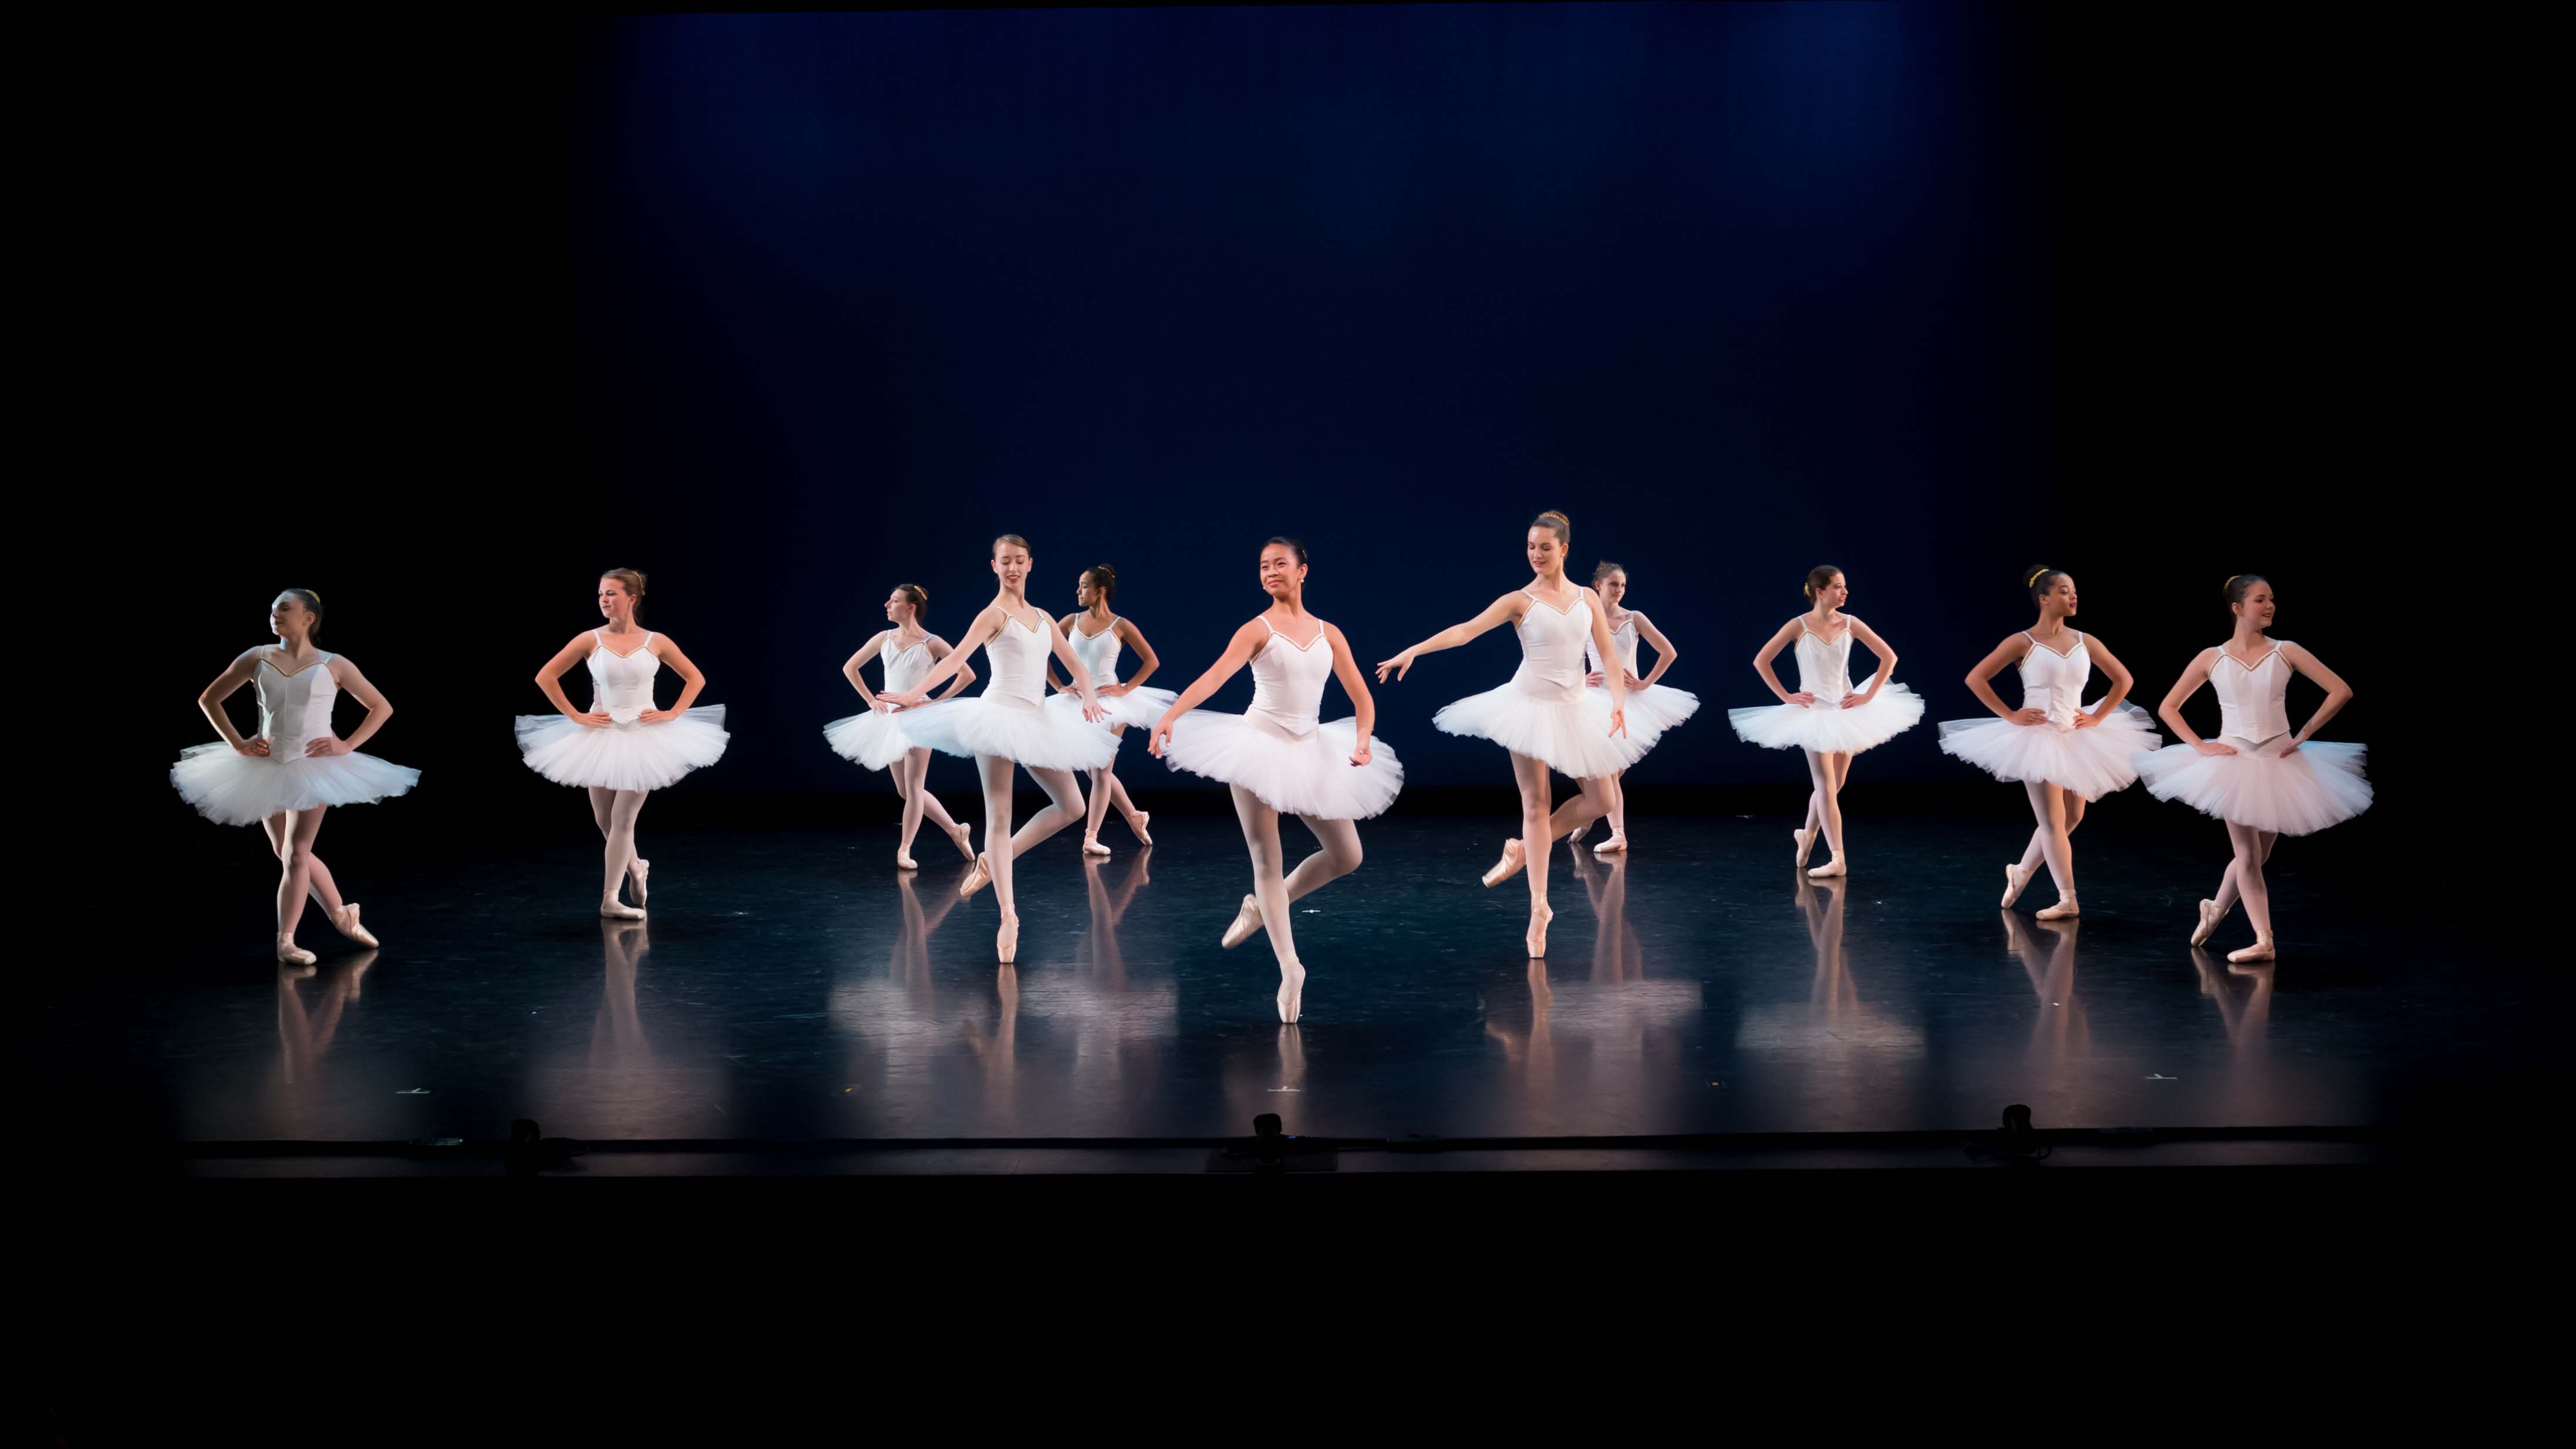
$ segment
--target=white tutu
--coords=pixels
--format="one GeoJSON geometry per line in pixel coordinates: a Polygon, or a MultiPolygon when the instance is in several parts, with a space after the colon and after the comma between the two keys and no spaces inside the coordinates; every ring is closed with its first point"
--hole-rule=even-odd
{"type": "MultiPolygon", "coordinates": [[[[1741,740],[1767,748],[1791,748],[1826,753],[1855,753],[1874,748],[1921,721],[1925,702],[1905,685],[1892,683],[1882,687],[1869,704],[1845,708],[1837,701],[1819,700],[1811,705],[1780,704],[1728,710],[1729,721],[1741,740]]],[[[1866,679],[1852,693],[1865,694],[1869,686],[1866,679]]]]}
{"type": "MultiPolygon", "coordinates": [[[[1700,707],[1700,700],[1691,692],[1669,687],[1656,685],[1627,691],[1625,698],[1625,714],[1629,732],[1649,747],[1658,741],[1663,732],[1688,720],[1700,707]]],[[[1585,691],[1586,703],[1597,713],[1602,729],[1607,729],[1610,698],[1607,686],[1588,686],[1585,691]]]]}
{"type": "Polygon", "coordinates": [[[916,745],[903,732],[896,713],[871,710],[830,722],[822,729],[826,741],[836,753],[871,770],[889,768],[916,745]]]}
{"type": "Polygon", "coordinates": [[[2162,743],[2149,715],[2125,701],[2097,726],[2020,725],[1997,717],[1939,722],[1940,749],[2009,782],[2041,781],[2072,789],[2089,801],[2126,787],[2139,777],[2131,758],[2162,743]]]}
{"type": "Polygon", "coordinates": [[[1356,720],[1348,718],[1322,723],[1302,738],[1245,715],[1194,709],[1177,720],[1163,757],[1170,767],[1245,788],[1279,812],[1315,819],[1367,819],[1383,813],[1395,800],[1403,784],[1403,767],[1395,752],[1381,741],[1372,740],[1370,764],[1356,767],[1349,762],[1357,741],[1356,720]]]}
{"type": "Polygon", "coordinates": [[[561,715],[518,716],[514,728],[526,765],[546,778],[561,785],[629,790],[653,790],[671,785],[693,770],[713,763],[723,754],[729,735],[723,727],[725,705],[693,707],[676,718],[653,724],[634,722],[598,727],[581,724],[561,715]]]}
{"type": "Polygon", "coordinates": [[[319,757],[247,756],[220,742],[187,748],[170,770],[171,782],[182,798],[213,822],[229,825],[254,824],[281,812],[370,802],[407,793],[418,780],[420,772],[360,752],[319,757]]]}
{"type": "Polygon", "coordinates": [[[2150,793],[2160,800],[2178,800],[2217,819],[2287,835],[2305,835],[2352,818],[2370,807],[2374,792],[2364,776],[2365,745],[2335,742],[2310,742],[2285,757],[2276,754],[2287,741],[2277,739],[2259,747],[2234,737],[2224,741],[2241,753],[2206,757],[2187,745],[2175,745],[2137,757],[2133,764],[2150,793]]]}
{"type": "Polygon", "coordinates": [[[1095,722],[1084,720],[1079,694],[1056,693],[1035,704],[988,694],[948,698],[901,712],[901,732],[915,744],[962,757],[1005,757],[1029,768],[1089,770],[1109,766],[1117,752],[1119,735],[1095,722]]]}
{"type": "Polygon", "coordinates": [[[1563,694],[1546,685],[1547,693],[1526,692],[1515,682],[1449,703],[1434,715],[1434,726],[1446,733],[1487,739],[1517,754],[1541,760],[1575,780],[1611,775],[1632,765],[1649,750],[1662,727],[1633,716],[1627,720],[1628,733],[1614,738],[1608,734],[1608,690],[1600,690],[1597,702],[1589,699],[1590,689],[1563,694]]]}
{"type": "Polygon", "coordinates": [[[1102,698],[1098,701],[1108,713],[1108,724],[1151,728],[1178,698],[1176,692],[1152,687],[1140,687],[1115,697],[1102,698]]]}

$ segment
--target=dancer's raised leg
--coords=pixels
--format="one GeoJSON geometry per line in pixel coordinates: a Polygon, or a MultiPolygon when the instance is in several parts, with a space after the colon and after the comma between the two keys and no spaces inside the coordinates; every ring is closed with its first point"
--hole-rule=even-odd
{"type": "Polygon", "coordinates": [[[1028,773],[1048,795],[1050,804],[1018,829],[1011,838],[1011,854],[1015,857],[1066,827],[1084,819],[1085,803],[1077,780],[1072,770],[1026,767],[1028,773]]]}
{"type": "Polygon", "coordinates": [[[1285,880],[1282,872],[1283,852],[1278,833],[1278,813],[1242,785],[1230,785],[1230,793],[1244,833],[1253,872],[1254,897],[1280,969],[1281,983],[1275,1000],[1282,1023],[1298,1021],[1305,973],[1294,946],[1285,880]]]}
{"type": "Polygon", "coordinates": [[[1524,940],[1531,958],[1544,958],[1548,924],[1553,914],[1546,897],[1547,870],[1553,834],[1549,767],[1544,761],[1514,753],[1511,757],[1522,804],[1521,861],[1528,877],[1531,914],[1524,940]]]}
{"type": "Polygon", "coordinates": [[[1578,781],[1579,794],[1556,806],[1549,816],[1550,841],[1578,834],[1595,820],[1608,816],[1617,808],[1619,797],[1616,776],[1602,776],[1578,781]]]}
{"type": "MultiPolygon", "coordinates": [[[[1285,901],[1291,903],[1358,868],[1364,856],[1354,821],[1309,819],[1300,817],[1322,848],[1306,857],[1284,880],[1285,901]]],[[[1266,916],[1257,895],[1247,895],[1236,919],[1225,934],[1221,943],[1230,949],[1264,926],[1266,916]]]]}

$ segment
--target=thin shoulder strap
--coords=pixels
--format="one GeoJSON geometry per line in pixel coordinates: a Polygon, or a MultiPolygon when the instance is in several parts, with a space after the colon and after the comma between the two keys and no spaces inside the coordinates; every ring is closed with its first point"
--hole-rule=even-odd
{"type": "Polygon", "coordinates": [[[1260,620],[1273,636],[1279,636],[1280,632],[1266,614],[1259,616],[1260,620]]]}
{"type": "Polygon", "coordinates": [[[643,645],[644,649],[649,650],[654,635],[652,631],[647,631],[643,645]]]}
{"type": "Polygon", "coordinates": [[[596,648],[605,649],[604,640],[601,629],[595,627],[592,631],[596,648]]]}

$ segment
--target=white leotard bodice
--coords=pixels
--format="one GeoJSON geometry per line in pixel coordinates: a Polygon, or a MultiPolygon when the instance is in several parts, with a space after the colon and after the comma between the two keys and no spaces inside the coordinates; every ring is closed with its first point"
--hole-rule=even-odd
{"type": "MultiPolygon", "coordinates": [[[[1632,610],[1629,615],[1611,629],[1613,645],[1620,658],[1622,668],[1629,674],[1636,676],[1639,636],[1636,624],[1637,614],[1632,610]]],[[[1589,671],[1607,673],[1587,627],[1584,649],[1589,671]]]]}
{"type": "Polygon", "coordinates": [[[653,708],[652,688],[659,661],[649,647],[653,634],[647,631],[641,644],[631,654],[620,657],[606,646],[602,631],[594,630],[595,648],[587,663],[592,682],[592,711],[607,713],[616,724],[633,724],[642,712],[653,708]]]}
{"type": "Polygon", "coordinates": [[[2289,732],[2285,700],[2290,667],[2281,656],[2282,643],[2274,641],[2270,652],[2249,670],[2222,648],[2209,676],[2222,712],[2221,736],[2260,744],[2289,732]]]}
{"type": "Polygon", "coordinates": [[[1562,612],[1525,589],[1533,604],[1516,627],[1525,656],[1513,680],[1527,692],[1571,694],[1582,689],[1585,672],[1585,645],[1592,632],[1592,613],[1589,601],[1579,593],[1573,606],[1562,612]]]}
{"type": "Polygon", "coordinates": [[[1117,682],[1115,672],[1122,645],[1117,633],[1116,618],[1096,636],[1086,637],[1082,631],[1082,618],[1077,614],[1075,626],[1068,634],[1068,643],[1088,674],[1095,689],[1117,682]]]}
{"type": "Polygon", "coordinates": [[[1321,624],[1305,648],[1277,629],[1265,615],[1262,619],[1271,636],[1249,665],[1255,681],[1254,699],[1246,717],[1267,723],[1286,734],[1301,738],[1317,728],[1324,685],[1333,672],[1332,650],[1321,624]]]}
{"type": "Polygon", "coordinates": [[[992,678],[982,697],[1036,708],[1044,696],[1044,661],[1049,656],[1048,626],[1043,616],[1034,630],[1006,613],[1000,628],[984,646],[993,670],[992,678]]]}
{"type": "Polygon", "coordinates": [[[2052,725],[2071,728],[2075,714],[2081,710],[2081,694],[2090,676],[2091,666],[2084,636],[2078,633],[2074,642],[2063,655],[2041,644],[2025,630],[2031,646],[2018,665],[2023,691],[2023,706],[2044,708],[2052,725]]]}
{"type": "Polygon", "coordinates": [[[1848,670],[1852,631],[1849,622],[1835,639],[1828,641],[1801,622],[1801,635],[1794,649],[1798,670],[1800,691],[1811,693],[1821,702],[1838,702],[1852,691],[1848,670]]]}
{"type": "Polygon", "coordinates": [[[899,693],[912,693],[935,664],[928,647],[928,636],[907,648],[895,644],[893,631],[889,631],[880,655],[884,692],[899,693]]]}
{"type": "Polygon", "coordinates": [[[301,760],[309,741],[332,733],[331,717],[339,689],[329,667],[334,655],[319,652],[311,665],[291,675],[264,657],[255,676],[256,697],[261,717],[260,737],[269,743],[271,760],[301,760]]]}

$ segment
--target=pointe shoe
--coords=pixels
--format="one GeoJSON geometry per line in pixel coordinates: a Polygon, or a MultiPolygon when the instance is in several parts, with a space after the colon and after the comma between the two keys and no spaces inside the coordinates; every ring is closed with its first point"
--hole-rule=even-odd
{"type": "Polygon", "coordinates": [[[968,898],[989,884],[991,876],[988,858],[980,854],[974,857],[975,867],[960,885],[957,893],[960,900],[968,898]]]}
{"type": "Polygon", "coordinates": [[[626,905],[612,900],[602,903],[599,914],[605,919],[644,919],[647,913],[643,909],[626,905]]]}
{"type": "Polygon", "coordinates": [[[649,861],[639,857],[632,862],[628,875],[629,886],[636,905],[641,908],[647,904],[649,877],[649,861]]]}
{"type": "Polygon", "coordinates": [[[2034,913],[2034,919],[2044,921],[2073,918],[2079,915],[2078,899],[2070,894],[2048,907],[2041,909],[2034,913]]]}
{"type": "Polygon", "coordinates": [[[2036,868],[2026,872],[2015,862],[2004,867],[2007,883],[2001,902],[2002,908],[2010,909],[2036,872],[2036,868]]]}
{"type": "Polygon", "coordinates": [[[344,937],[371,948],[378,947],[380,943],[377,938],[360,924],[360,905],[352,902],[344,905],[341,912],[330,917],[334,926],[344,937]]]}
{"type": "Polygon", "coordinates": [[[1820,879],[1845,876],[1848,869],[1843,858],[1837,855],[1825,865],[1809,869],[1806,873],[1809,877],[1820,879]]]}
{"type": "Polygon", "coordinates": [[[1597,856],[1604,856],[1625,852],[1629,846],[1623,834],[1615,831],[1605,841],[1593,848],[1593,853],[1597,856]]]}
{"type": "Polygon", "coordinates": [[[1544,958],[1546,951],[1547,931],[1553,915],[1552,909],[1540,904],[1532,910],[1532,923],[1525,934],[1525,944],[1528,956],[1532,959],[1544,958]]]}
{"type": "Polygon", "coordinates": [[[275,954],[277,962],[284,965],[307,966],[315,964],[318,959],[315,954],[296,945],[291,939],[281,939],[276,944],[275,954]]]}
{"type": "Polygon", "coordinates": [[[1567,837],[1569,844],[1579,842],[1587,835],[1595,822],[1587,821],[1572,830],[1567,837]]]}
{"type": "Polygon", "coordinates": [[[1111,849],[1099,843],[1094,836],[1086,836],[1082,843],[1082,853],[1087,856],[1100,856],[1105,857],[1113,854],[1111,849]]]}
{"type": "Polygon", "coordinates": [[[999,964],[1010,965],[1015,963],[1019,924],[1018,918],[1014,913],[1002,916],[1000,928],[997,934],[996,946],[999,964]]]}
{"type": "Polygon", "coordinates": [[[2202,945],[2223,920],[2228,912],[2218,908],[2214,900],[2202,899],[2197,904],[2198,924],[2190,935],[2189,944],[2195,947],[2202,945]]]}
{"type": "Polygon", "coordinates": [[[1282,981],[1276,997],[1279,1019],[1284,1024],[1295,1024],[1301,1015],[1303,982],[1306,974],[1300,963],[1292,961],[1281,964],[1282,981]]]}
{"type": "Polygon", "coordinates": [[[972,849],[970,828],[960,823],[953,831],[947,832],[954,843],[960,851],[961,855],[971,861],[975,859],[976,852],[972,849]]]}
{"type": "Polygon", "coordinates": [[[1146,828],[1150,819],[1150,812],[1138,811],[1128,822],[1130,830],[1140,845],[1149,847],[1154,843],[1146,828]]]}
{"type": "Polygon", "coordinates": [[[1516,838],[1507,840],[1500,861],[1481,877],[1483,885],[1489,888],[1511,878],[1523,869],[1525,862],[1525,849],[1522,841],[1516,838]]]}
{"type": "Polygon", "coordinates": [[[2243,964],[2275,960],[2276,954],[2274,942],[2270,933],[2258,931],[2253,945],[2228,953],[2226,959],[2230,964],[2243,964]]]}
{"type": "Polygon", "coordinates": [[[919,869],[918,862],[907,851],[899,849],[895,854],[895,861],[900,871],[910,871],[919,869]]]}
{"type": "Polygon", "coordinates": [[[1244,898],[1237,917],[1224,933],[1221,942],[1222,948],[1231,949],[1262,929],[1263,922],[1258,901],[1255,896],[1247,894],[1244,898]]]}
{"type": "Polygon", "coordinates": [[[1792,831],[1795,848],[1793,868],[1804,869],[1818,833],[1801,827],[1792,831]]]}

